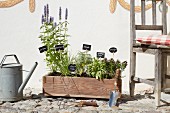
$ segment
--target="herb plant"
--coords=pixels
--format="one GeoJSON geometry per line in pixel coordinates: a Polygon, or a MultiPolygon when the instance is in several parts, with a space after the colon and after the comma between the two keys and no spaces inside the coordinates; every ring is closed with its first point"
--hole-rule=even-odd
{"type": "Polygon", "coordinates": [[[91,64],[88,65],[87,74],[92,77],[98,79],[102,79],[106,78],[110,79],[115,77],[116,71],[118,69],[122,72],[126,67],[127,66],[127,62],[125,61],[121,63],[118,59],[115,63],[114,59],[107,60],[106,58],[103,60],[98,59],[94,58],[91,64]]]}
{"type": "Polygon", "coordinates": [[[68,11],[66,8],[65,13],[65,19],[66,20],[62,21],[62,10],[60,6],[59,11],[59,22],[54,22],[54,18],[50,16],[49,18],[49,8],[48,4],[44,6],[44,13],[42,16],[42,24],[40,28],[41,32],[39,38],[40,38],[43,45],[47,47],[47,51],[45,51],[46,58],[45,59],[47,65],[52,73],[51,74],[51,75],[55,75],[55,73],[60,73],[60,75],[67,76],[75,76],[73,75],[84,77],[92,77],[98,79],[102,79],[106,78],[110,79],[114,77],[116,73],[117,68],[118,69],[122,72],[126,68],[127,64],[127,61],[121,62],[119,60],[115,61],[114,60],[113,58],[109,60],[106,59],[106,58],[102,60],[97,58],[92,58],[92,56],[87,52],[89,51],[80,52],[73,58],[72,59],[68,53],[68,48],[69,44],[68,43],[68,39],[67,39],[69,35],[67,33],[68,29],[67,26],[68,24],[67,19],[68,15],[68,11]],[[74,75],[69,72],[68,67],[71,63],[76,64],[76,70],[74,74],[74,75]],[[56,49],[57,44],[58,45],[62,45],[64,49],[56,49]]]}
{"type": "Polygon", "coordinates": [[[78,52],[78,53],[75,59],[77,70],[77,74],[81,76],[81,75],[86,73],[87,69],[87,66],[92,63],[92,57],[89,53],[88,55],[88,51],[84,51],[86,52],[78,52]]]}
{"type": "Polygon", "coordinates": [[[106,71],[106,63],[104,61],[94,58],[92,63],[88,65],[88,70],[87,68],[88,72],[87,70],[88,75],[89,75],[94,78],[99,79],[104,79],[105,77],[104,78],[106,71]]]}
{"type": "Polygon", "coordinates": [[[39,38],[41,39],[43,45],[44,44],[48,48],[46,52],[45,53],[46,57],[45,60],[47,64],[47,65],[52,72],[59,72],[63,75],[67,75],[70,73],[68,69],[68,65],[70,64],[70,59],[68,53],[68,42],[67,38],[69,35],[67,34],[68,28],[67,29],[68,21],[67,23],[68,10],[66,9],[65,17],[65,21],[62,21],[61,15],[62,11],[60,6],[59,13],[59,23],[54,22],[54,18],[53,17],[49,17],[49,6],[48,4],[44,6],[44,13],[42,16],[42,24],[40,30],[41,30],[39,38]],[[55,48],[56,45],[62,45],[60,44],[64,45],[64,50],[62,50],[56,51],[55,48]]]}

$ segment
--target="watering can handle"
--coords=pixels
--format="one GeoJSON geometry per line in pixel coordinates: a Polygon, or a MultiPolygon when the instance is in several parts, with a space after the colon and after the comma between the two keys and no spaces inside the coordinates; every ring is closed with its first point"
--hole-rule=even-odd
{"type": "Polygon", "coordinates": [[[20,63],[16,55],[15,54],[11,54],[9,55],[5,55],[2,60],[0,64],[0,66],[1,68],[3,64],[6,58],[6,57],[10,56],[14,56],[15,59],[18,64],[20,64],[20,63]]]}

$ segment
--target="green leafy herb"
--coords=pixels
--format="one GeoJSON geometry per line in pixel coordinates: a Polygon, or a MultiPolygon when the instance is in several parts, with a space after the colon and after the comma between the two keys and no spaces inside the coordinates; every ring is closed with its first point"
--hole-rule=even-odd
{"type": "MultiPolygon", "coordinates": [[[[69,35],[67,33],[68,29],[67,27],[68,23],[67,20],[63,21],[63,23],[61,19],[60,18],[60,22],[57,24],[51,16],[49,21],[46,16],[45,17],[45,19],[43,15],[42,18],[42,24],[40,28],[41,32],[39,37],[42,43],[43,44],[48,47],[48,49],[45,53],[46,57],[45,60],[47,64],[47,65],[52,72],[58,72],[62,74],[63,75],[69,75],[70,73],[68,69],[68,65],[70,64],[70,58],[68,54],[68,46],[69,46],[67,38],[69,35]],[[62,45],[60,44],[64,45],[64,50],[62,50],[56,51],[55,48],[56,45],[62,45]]],[[[48,12],[48,14],[45,14],[45,15],[49,15],[49,12],[50,11],[43,11],[46,13],[48,12]]],[[[47,8],[44,8],[44,10],[47,10],[47,8]]]]}

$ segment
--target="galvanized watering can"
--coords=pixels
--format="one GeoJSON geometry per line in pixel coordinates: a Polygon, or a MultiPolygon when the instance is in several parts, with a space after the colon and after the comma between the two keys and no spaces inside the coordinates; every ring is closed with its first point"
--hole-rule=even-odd
{"type": "Polygon", "coordinates": [[[38,64],[39,63],[35,62],[34,66],[33,66],[28,75],[24,81],[23,83],[22,77],[23,79],[22,74],[22,63],[21,65],[16,55],[12,54],[10,55],[5,55],[2,60],[0,64],[0,101],[17,101],[23,99],[23,90],[31,76],[35,69],[38,64]],[[15,59],[17,63],[12,63],[4,64],[5,59],[10,56],[13,56],[15,59]]]}

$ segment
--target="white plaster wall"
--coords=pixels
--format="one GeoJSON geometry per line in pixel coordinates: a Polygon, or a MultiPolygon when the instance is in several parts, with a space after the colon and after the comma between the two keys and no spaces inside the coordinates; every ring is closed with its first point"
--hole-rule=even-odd
{"type": "MultiPolygon", "coordinates": [[[[71,53],[74,54],[81,49],[83,43],[87,43],[92,44],[92,49],[91,53],[94,57],[97,51],[102,51],[106,52],[106,55],[109,59],[112,55],[108,51],[109,48],[113,46],[118,48],[118,51],[115,55],[115,59],[126,60],[129,62],[130,55],[129,51],[130,37],[130,23],[129,16],[130,18],[130,13],[117,4],[116,12],[112,15],[109,11],[109,0],[47,0],[36,0],[36,8],[34,13],[29,13],[29,4],[26,0],[21,3],[13,7],[9,8],[1,8],[0,11],[0,59],[2,59],[4,55],[9,54],[16,54],[23,65],[23,69],[29,70],[33,65],[36,60],[39,63],[37,69],[36,69],[26,87],[42,88],[42,76],[47,73],[47,69],[46,65],[44,61],[45,55],[39,53],[38,48],[42,45],[38,38],[40,30],[41,22],[41,16],[43,12],[43,6],[48,3],[50,7],[50,14],[56,18],[58,18],[58,10],[60,5],[63,9],[68,8],[69,10],[69,33],[71,36],[69,39],[71,53]]],[[[152,77],[154,70],[154,57],[152,56],[139,54],[139,59],[137,59],[137,73],[141,78],[142,74],[144,78],[150,76],[152,77]]],[[[129,69],[129,64],[127,69],[121,74],[126,77],[123,78],[123,91],[128,91],[129,69]]],[[[25,77],[27,73],[23,71],[25,77]]],[[[170,15],[168,11],[168,20],[170,15]]],[[[139,84],[139,88],[145,88],[141,87],[139,84]]]]}

